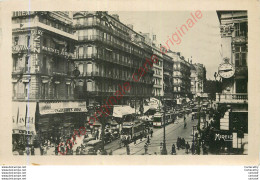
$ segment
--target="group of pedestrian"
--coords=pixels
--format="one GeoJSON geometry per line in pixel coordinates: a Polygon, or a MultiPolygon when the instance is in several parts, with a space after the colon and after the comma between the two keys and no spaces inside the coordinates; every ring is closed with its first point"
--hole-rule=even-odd
{"type": "Polygon", "coordinates": [[[178,151],[181,147],[181,149],[185,149],[186,147],[185,139],[180,137],[178,137],[177,140],[177,147],[178,151]]]}

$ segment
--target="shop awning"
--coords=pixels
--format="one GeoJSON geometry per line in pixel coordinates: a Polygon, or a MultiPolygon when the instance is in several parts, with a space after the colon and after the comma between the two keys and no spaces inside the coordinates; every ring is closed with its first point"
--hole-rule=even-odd
{"type": "Polygon", "coordinates": [[[124,115],[133,114],[135,113],[135,109],[129,106],[114,106],[113,112],[113,116],[116,117],[122,118],[124,115]]]}
{"type": "Polygon", "coordinates": [[[146,113],[150,108],[150,106],[144,106],[144,110],[143,113],[146,113]]]}

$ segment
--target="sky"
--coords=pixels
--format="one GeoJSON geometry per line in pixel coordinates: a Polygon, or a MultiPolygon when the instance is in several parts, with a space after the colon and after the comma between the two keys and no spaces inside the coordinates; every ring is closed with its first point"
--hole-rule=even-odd
{"type": "MultiPolygon", "coordinates": [[[[179,52],[187,59],[192,57],[192,63],[201,63],[205,65],[207,72],[207,79],[214,79],[214,73],[217,72],[218,67],[221,62],[221,57],[220,53],[221,45],[221,41],[219,23],[216,11],[202,11],[202,17],[195,22],[195,24],[185,32],[181,38],[181,43],[172,45],[170,42],[168,43],[172,51],[179,52]]],[[[187,23],[186,23],[189,18],[192,18],[191,13],[195,15],[195,11],[168,11],[164,12],[160,11],[132,12],[122,11],[112,12],[112,11],[108,14],[118,14],[120,21],[126,24],[133,24],[135,31],[144,33],[148,32],[156,35],[158,44],[166,45],[166,41],[171,37],[173,33],[177,32],[177,29],[180,30],[180,27],[184,24],[188,27],[187,23]]]]}

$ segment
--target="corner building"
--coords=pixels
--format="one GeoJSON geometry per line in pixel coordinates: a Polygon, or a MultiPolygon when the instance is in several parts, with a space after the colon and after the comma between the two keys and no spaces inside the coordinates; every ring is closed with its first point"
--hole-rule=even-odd
{"type": "Polygon", "coordinates": [[[225,110],[225,115],[220,121],[220,129],[222,134],[232,135],[232,139],[231,144],[226,143],[228,147],[232,147],[233,150],[240,151],[246,150],[248,146],[248,20],[247,11],[217,11],[218,18],[220,23],[220,31],[221,35],[222,49],[223,59],[219,67],[219,75],[222,79],[222,93],[216,93],[216,101],[218,105],[221,109],[225,110]]]}
{"type": "Polygon", "coordinates": [[[75,82],[72,72],[74,68],[72,58],[74,54],[74,46],[77,39],[72,32],[72,19],[67,12],[50,12],[32,11],[28,12],[22,11],[15,11],[12,17],[12,55],[13,65],[12,69],[13,101],[13,150],[20,148],[22,144],[36,145],[49,142],[59,142],[65,135],[70,136],[74,130],[82,126],[85,114],[87,112],[85,100],[76,100],[74,90],[75,82]]]}

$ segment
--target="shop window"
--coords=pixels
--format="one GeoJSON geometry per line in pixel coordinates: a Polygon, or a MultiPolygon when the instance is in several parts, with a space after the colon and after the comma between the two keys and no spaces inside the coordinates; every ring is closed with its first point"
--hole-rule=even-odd
{"type": "Polygon", "coordinates": [[[26,98],[28,97],[29,89],[29,83],[24,83],[24,94],[26,98]]]}
{"type": "Polygon", "coordinates": [[[237,46],[235,49],[235,66],[247,66],[247,56],[246,47],[242,46],[237,46]]]}
{"type": "Polygon", "coordinates": [[[47,83],[43,83],[42,86],[42,98],[45,99],[46,97],[47,91],[48,93],[47,87],[47,83]]]}
{"type": "Polygon", "coordinates": [[[13,83],[13,95],[14,99],[16,96],[16,92],[17,84],[15,83],[13,83]]]}
{"type": "Polygon", "coordinates": [[[30,63],[29,65],[30,61],[30,56],[26,56],[25,59],[25,69],[27,73],[29,71],[30,63]]]}
{"type": "Polygon", "coordinates": [[[54,98],[58,98],[58,84],[54,84],[53,89],[54,98]]]}
{"type": "Polygon", "coordinates": [[[243,79],[240,80],[239,78],[237,81],[236,79],[236,93],[247,93],[247,80],[243,79]]]}
{"type": "Polygon", "coordinates": [[[92,73],[93,69],[93,67],[91,63],[88,63],[87,66],[87,73],[92,73]]]}
{"type": "Polygon", "coordinates": [[[18,57],[14,57],[13,60],[13,69],[14,71],[18,69],[18,57]]]}
{"type": "Polygon", "coordinates": [[[93,47],[92,46],[88,46],[87,49],[87,56],[90,57],[91,56],[93,51],[93,47]]]}
{"type": "Polygon", "coordinates": [[[78,53],[79,55],[79,57],[83,57],[84,53],[84,51],[83,47],[79,47],[78,53]]]}
{"type": "Polygon", "coordinates": [[[71,88],[70,84],[66,84],[66,98],[67,98],[72,94],[70,92],[71,88]]]}
{"type": "Polygon", "coordinates": [[[83,75],[83,64],[82,63],[78,65],[78,70],[79,70],[81,75],[83,75]]]}
{"type": "Polygon", "coordinates": [[[84,24],[84,18],[80,18],[79,20],[79,24],[82,25],[84,24]]]}
{"type": "Polygon", "coordinates": [[[93,82],[91,81],[87,81],[87,91],[91,92],[92,90],[93,92],[93,82]]]}
{"type": "Polygon", "coordinates": [[[248,24],[245,22],[241,23],[235,23],[235,35],[238,36],[247,36],[248,28],[248,24]]]}

